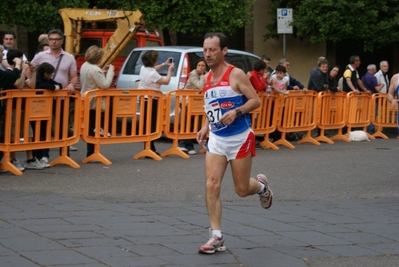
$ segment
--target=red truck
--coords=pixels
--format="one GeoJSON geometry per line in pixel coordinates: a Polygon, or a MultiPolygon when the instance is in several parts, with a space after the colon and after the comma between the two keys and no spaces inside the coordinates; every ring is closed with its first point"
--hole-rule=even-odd
{"type": "MultiPolygon", "coordinates": [[[[115,59],[112,63],[115,67],[115,77],[117,77],[122,66],[126,58],[133,49],[137,47],[158,46],[163,46],[164,44],[162,39],[157,32],[151,33],[149,31],[139,30],[133,37],[120,53],[115,59]]],[[[78,70],[80,70],[81,65],[85,62],[84,53],[90,45],[96,45],[100,47],[105,47],[109,39],[113,34],[113,30],[104,30],[93,29],[89,30],[85,30],[81,35],[80,46],[80,51],[77,55],[76,58],[78,70]]]]}

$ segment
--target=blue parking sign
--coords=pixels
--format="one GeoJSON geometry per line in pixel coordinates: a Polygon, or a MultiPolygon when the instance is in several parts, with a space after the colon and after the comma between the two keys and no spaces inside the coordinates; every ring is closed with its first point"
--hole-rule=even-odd
{"type": "Polygon", "coordinates": [[[293,14],[293,10],[290,8],[280,8],[282,9],[277,9],[277,30],[278,34],[291,34],[293,33],[292,20],[293,14]]]}

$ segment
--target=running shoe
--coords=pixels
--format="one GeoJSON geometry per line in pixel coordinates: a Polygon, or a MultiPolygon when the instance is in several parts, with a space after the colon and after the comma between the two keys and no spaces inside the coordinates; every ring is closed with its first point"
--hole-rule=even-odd
{"type": "Polygon", "coordinates": [[[261,183],[265,185],[264,191],[260,194],[259,195],[260,201],[263,208],[267,209],[271,207],[273,199],[273,193],[269,186],[267,177],[263,174],[259,174],[256,176],[256,180],[261,183]]]}
{"type": "MultiPolygon", "coordinates": [[[[104,137],[102,136],[104,136],[104,132],[103,128],[100,128],[100,136],[104,137]]],[[[113,136],[108,132],[107,136],[109,137],[113,136]]],[[[96,129],[94,129],[93,131],[95,134],[96,130],[96,129]]]]}
{"type": "Polygon", "coordinates": [[[212,235],[212,229],[209,230],[210,236],[210,237],[208,241],[203,245],[199,247],[199,253],[212,254],[216,252],[222,252],[226,251],[226,247],[224,245],[224,240],[225,242],[223,235],[221,238],[214,235],[212,235]]]}
{"type": "Polygon", "coordinates": [[[184,147],[178,147],[178,149],[182,151],[187,153],[188,151],[188,149],[184,147]]]}
{"type": "Polygon", "coordinates": [[[21,166],[21,165],[18,160],[19,159],[13,159],[11,162],[14,166],[22,172],[26,169],[25,168],[21,166]]]}
{"type": "Polygon", "coordinates": [[[188,154],[193,155],[195,155],[197,152],[193,149],[189,150],[188,149],[188,154]]]}
{"type": "Polygon", "coordinates": [[[43,157],[43,158],[39,160],[40,164],[45,168],[49,168],[50,166],[48,162],[49,162],[47,157],[43,157]]]}
{"type": "Polygon", "coordinates": [[[32,170],[41,170],[45,167],[35,158],[34,161],[30,162],[25,161],[25,169],[32,170]]]}

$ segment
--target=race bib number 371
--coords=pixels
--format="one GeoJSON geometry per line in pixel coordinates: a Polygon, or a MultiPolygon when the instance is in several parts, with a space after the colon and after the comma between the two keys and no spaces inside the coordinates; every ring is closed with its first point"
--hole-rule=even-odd
{"type": "Polygon", "coordinates": [[[218,131],[227,127],[227,125],[219,121],[222,115],[220,106],[218,102],[207,105],[205,105],[204,108],[206,115],[210,124],[210,130],[214,132],[217,131],[218,131]]]}

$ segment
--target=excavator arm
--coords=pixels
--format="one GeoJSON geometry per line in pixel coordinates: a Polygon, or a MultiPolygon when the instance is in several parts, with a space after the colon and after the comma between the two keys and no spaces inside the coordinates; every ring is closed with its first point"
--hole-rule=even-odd
{"type": "Polygon", "coordinates": [[[76,57],[80,50],[80,44],[81,34],[84,28],[82,28],[84,24],[98,22],[115,22],[117,27],[104,48],[105,52],[102,62],[99,66],[102,67],[112,63],[124,48],[130,41],[142,25],[143,23],[142,19],[143,15],[140,11],[129,11],[115,10],[95,9],[66,8],[58,10],[63,20],[65,39],[65,50],[76,57]]]}

